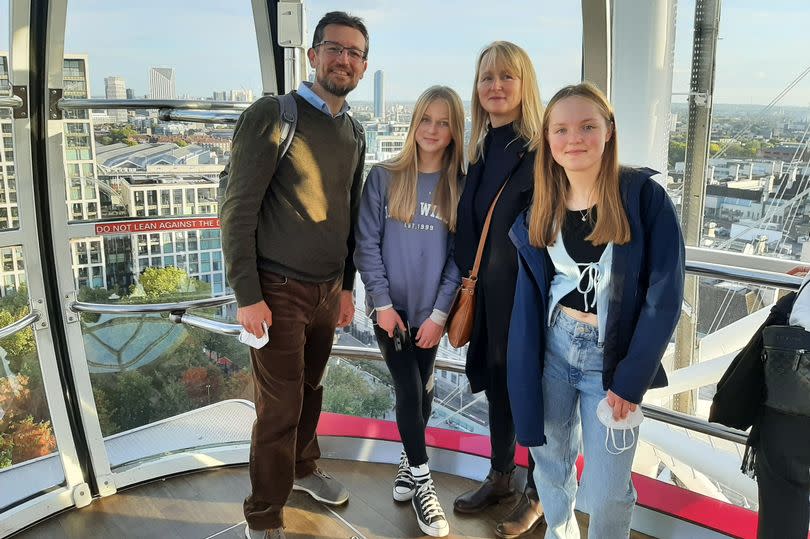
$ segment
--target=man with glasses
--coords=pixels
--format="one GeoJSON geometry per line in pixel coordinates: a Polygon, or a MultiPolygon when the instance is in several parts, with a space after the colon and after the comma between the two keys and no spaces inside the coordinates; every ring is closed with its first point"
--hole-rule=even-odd
{"type": "Polygon", "coordinates": [[[294,94],[297,116],[293,138],[288,149],[279,160],[283,123],[278,98],[261,98],[243,113],[235,127],[228,182],[221,209],[222,242],[229,282],[236,295],[238,322],[257,338],[269,333],[269,343],[258,349],[251,348],[257,418],[253,428],[250,457],[251,493],[244,502],[247,539],[284,539],[282,510],[292,490],[303,490],[322,503],[337,505],[347,502],[348,492],[335,480],[316,468],[320,453],[316,433],[323,393],[321,381],[331,350],[335,327],[344,327],[353,321],[354,245],[353,233],[361,194],[365,144],[362,129],[349,114],[345,96],[355,88],[367,69],[368,33],[362,20],[342,12],[329,12],[318,22],[308,57],[317,77],[314,83],[303,83],[294,94]]]}

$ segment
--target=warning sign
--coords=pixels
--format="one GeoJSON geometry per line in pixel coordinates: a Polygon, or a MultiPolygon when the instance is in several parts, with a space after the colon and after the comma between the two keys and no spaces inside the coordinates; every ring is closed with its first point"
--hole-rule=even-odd
{"type": "Polygon", "coordinates": [[[787,274],[799,277],[804,277],[810,270],[810,266],[804,265],[800,265],[791,269],[786,272],[787,274]]]}
{"type": "Polygon", "coordinates": [[[191,219],[160,219],[97,223],[95,226],[95,235],[102,235],[125,234],[159,232],[177,230],[212,229],[217,229],[221,226],[219,218],[193,218],[191,219]]]}

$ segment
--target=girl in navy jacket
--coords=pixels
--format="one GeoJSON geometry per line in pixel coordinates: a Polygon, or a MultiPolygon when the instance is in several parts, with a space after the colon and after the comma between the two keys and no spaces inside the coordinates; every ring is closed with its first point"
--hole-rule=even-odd
{"type": "Polygon", "coordinates": [[[628,537],[636,493],[631,481],[631,467],[636,445],[623,443],[638,437],[637,427],[617,444],[608,442],[609,430],[597,416],[599,403],[607,412],[603,419],[618,421],[636,414],[646,389],[666,385],[666,377],[660,363],[680,315],[684,275],[684,247],[676,212],[664,189],[651,179],[653,170],[618,167],[617,135],[612,106],[595,86],[585,83],[563,88],[550,100],[544,115],[544,131],[537,153],[534,195],[531,207],[518,218],[509,234],[518,251],[519,269],[508,346],[508,387],[519,443],[529,446],[536,463],[534,475],[548,524],[547,538],[579,538],[574,511],[577,489],[575,461],[580,447],[584,446],[585,467],[582,478],[579,509],[590,513],[589,536],[610,539],[628,537]]]}

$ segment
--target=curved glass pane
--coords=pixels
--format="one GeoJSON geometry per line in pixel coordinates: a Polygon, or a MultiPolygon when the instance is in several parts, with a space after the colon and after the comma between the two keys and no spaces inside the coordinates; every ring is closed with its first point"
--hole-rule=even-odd
{"type": "MultiPolygon", "coordinates": [[[[11,108],[0,107],[0,230],[19,228],[19,217],[17,199],[17,191],[13,131],[13,117],[11,108]]],[[[12,96],[9,73],[9,55],[4,50],[5,44],[2,38],[7,37],[0,34],[0,97],[7,97],[12,96]]],[[[3,4],[8,17],[8,4],[3,4]]],[[[7,20],[4,16],[0,9],[0,19],[7,20]]]]}
{"type": "MultiPolygon", "coordinates": [[[[135,5],[101,5],[93,1],[81,0],[68,4],[65,43],[64,98],[229,100],[249,103],[262,94],[255,33],[250,2],[229,2],[217,1],[169,3],[152,1],[135,5]],[[162,26],[173,29],[154,40],[141,40],[141,29],[155,26],[155,14],[159,12],[162,26]],[[227,36],[227,46],[219,39],[211,36],[227,36]]],[[[218,177],[229,157],[233,128],[225,125],[160,121],[157,110],[129,109],[66,111],[65,122],[66,201],[70,220],[120,219],[176,216],[216,216],[218,177]]]]}
{"type": "MultiPolygon", "coordinates": [[[[795,259],[799,265],[800,251],[777,246],[796,232],[776,233],[783,228],[782,212],[789,206],[804,212],[804,202],[790,203],[784,189],[791,181],[782,173],[790,168],[784,160],[776,159],[766,148],[780,143],[774,138],[795,136],[781,129],[797,118],[807,118],[808,108],[798,106],[806,95],[807,81],[779,98],[777,107],[767,106],[806,64],[794,44],[787,45],[784,24],[793,25],[791,17],[807,16],[807,8],[782,1],[766,6],[748,1],[722,4],[716,64],[706,171],[697,170],[696,189],[704,194],[702,229],[698,246],[727,251],[795,259]],[[784,12],[799,10],[784,20],[784,12]]],[[[650,391],[644,401],[707,419],[717,383],[737,351],[746,344],[780,294],[777,290],[718,279],[693,277],[695,296],[688,296],[682,320],[664,360],[672,385],[681,388],[681,393],[666,389],[650,391]],[[693,353],[689,353],[691,337],[695,344],[693,353]]],[[[744,446],[655,422],[642,438],[634,469],[638,472],[738,506],[757,510],[756,484],[739,471],[744,446]]],[[[679,208],[685,195],[687,160],[696,158],[696,135],[690,140],[690,123],[698,127],[700,110],[689,95],[692,75],[695,0],[678,2],[669,157],[669,193],[679,208]]],[[[681,215],[685,227],[690,216],[681,215]]]]}
{"type": "MultiPolygon", "coordinates": [[[[0,339],[0,513],[6,508],[61,484],[65,480],[61,462],[57,457],[57,445],[45,392],[40,362],[32,328],[28,326],[8,337],[0,339]]],[[[30,313],[22,246],[0,247],[0,328],[5,328],[30,313]]]]}
{"type": "MultiPolygon", "coordinates": [[[[810,247],[804,252],[810,233],[806,204],[810,156],[807,147],[809,109],[807,104],[810,76],[802,45],[809,43],[801,30],[801,24],[810,14],[806,5],[793,2],[768,3],[746,2],[723,3],[717,52],[708,159],[703,176],[705,191],[701,246],[728,251],[794,260],[800,263],[810,260],[810,247]]],[[[680,197],[691,141],[687,140],[690,112],[685,93],[689,92],[695,1],[690,0],[678,3],[678,35],[675,59],[674,92],[681,94],[673,99],[673,113],[677,123],[671,134],[669,162],[673,193],[680,197]]]]}
{"type": "Polygon", "coordinates": [[[96,405],[112,468],[159,454],[250,440],[250,427],[255,417],[252,404],[247,401],[251,387],[247,349],[234,338],[176,324],[159,315],[82,315],[83,337],[96,405]]]}

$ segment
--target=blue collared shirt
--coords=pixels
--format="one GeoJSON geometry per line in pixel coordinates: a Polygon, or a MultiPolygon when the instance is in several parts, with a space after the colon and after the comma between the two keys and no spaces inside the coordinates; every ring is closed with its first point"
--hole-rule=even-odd
{"type": "MultiPolygon", "coordinates": [[[[317,109],[330,116],[333,117],[333,115],[329,107],[323,99],[311,90],[312,83],[306,81],[302,81],[297,91],[298,94],[317,109]]],[[[334,117],[339,117],[341,115],[346,113],[350,110],[350,106],[345,101],[340,111],[334,117]]]]}

